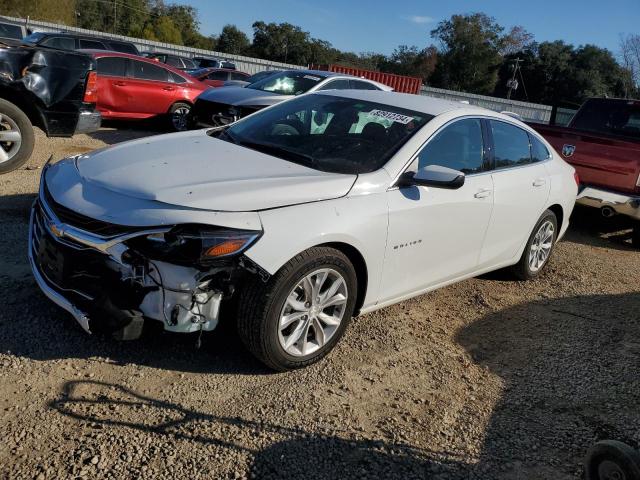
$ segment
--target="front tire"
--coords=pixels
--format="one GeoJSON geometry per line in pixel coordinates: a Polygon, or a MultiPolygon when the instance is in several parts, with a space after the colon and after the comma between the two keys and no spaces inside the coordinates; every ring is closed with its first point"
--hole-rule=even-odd
{"type": "Polygon", "coordinates": [[[530,236],[521,258],[517,264],[512,267],[513,274],[520,280],[530,280],[538,277],[547,264],[555,245],[558,232],[558,227],[556,215],[550,210],[546,210],[539,219],[530,236]]]}
{"type": "Polygon", "coordinates": [[[631,447],[622,442],[611,440],[605,440],[597,443],[588,451],[584,464],[586,480],[607,480],[611,479],[622,480],[634,480],[640,478],[640,454],[631,447]]]}
{"type": "Polygon", "coordinates": [[[25,164],[30,158],[34,147],[35,137],[32,124],[24,112],[12,103],[0,98],[0,174],[7,173],[16,169],[25,164]]]}
{"type": "Polygon", "coordinates": [[[352,316],[357,295],[357,286],[355,269],[349,260],[341,251],[328,247],[314,247],[294,257],[265,283],[258,278],[252,279],[241,294],[238,315],[238,334],[249,351],[267,366],[278,371],[284,371],[304,367],[317,362],[331,351],[343,334],[352,316]]]}

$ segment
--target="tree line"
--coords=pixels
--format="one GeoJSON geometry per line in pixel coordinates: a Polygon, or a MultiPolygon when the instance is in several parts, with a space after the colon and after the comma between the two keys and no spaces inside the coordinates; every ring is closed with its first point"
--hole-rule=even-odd
{"type": "Polygon", "coordinates": [[[0,0],[0,11],[10,15],[37,18],[85,28],[233,54],[244,55],[299,65],[336,63],[356,67],[419,77],[429,86],[487,95],[491,95],[554,105],[576,106],[589,96],[639,97],[640,93],[640,35],[621,36],[620,51],[617,55],[606,49],[593,45],[574,46],[561,40],[536,42],[533,35],[520,26],[513,26],[506,29],[485,13],[456,14],[438,23],[430,33],[433,43],[423,47],[400,45],[389,56],[373,52],[357,53],[336,49],[330,42],[313,37],[298,26],[287,23],[266,23],[258,20],[252,25],[253,35],[251,39],[235,25],[226,25],[218,35],[205,36],[201,33],[196,9],[190,6],[167,4],[162,0],[58,0],[54,3],[43,0],[0,0]]]}

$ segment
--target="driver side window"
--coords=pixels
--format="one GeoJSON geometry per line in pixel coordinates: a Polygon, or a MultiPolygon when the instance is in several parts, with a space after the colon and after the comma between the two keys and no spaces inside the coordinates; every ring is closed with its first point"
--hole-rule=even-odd
{"type": "Polygon", "coordinates": [[[460,171],[466,174],[478,173],[484,170],[483,151],[483,141],[481,123],[480,119],[463,119],[446,127],[431,138],[419,154],[417,160],[417,168],[421,169],[429,165],[437,165],[460,171]]]}

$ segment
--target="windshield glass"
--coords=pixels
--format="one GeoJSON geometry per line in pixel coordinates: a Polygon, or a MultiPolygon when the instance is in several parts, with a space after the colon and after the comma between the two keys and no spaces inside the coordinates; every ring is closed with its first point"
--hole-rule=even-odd
{"type": "Polygon", "coordinates": [[[285,95],[298,95],[306,92],[323,80],[324,77],[319,76],[303,72],[299,72],[287,71],[262,79],[246,87],[248,88],[265,91],[285,95]]]}
{"type": "Polygon", "coordinates": [[[336,173],[357,174],[371,172],[381,168],[401,146],[433,117],[427,114],[383,104],[325,94],[311,94],[279,104],[272,108],[254,114],[222,131],[211,132],[218,138],[322,171],[336,173]]]}

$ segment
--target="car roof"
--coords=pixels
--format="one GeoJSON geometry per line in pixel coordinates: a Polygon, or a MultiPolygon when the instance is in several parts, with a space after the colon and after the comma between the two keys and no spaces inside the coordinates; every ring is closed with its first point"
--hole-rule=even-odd
{"type": "Polygon", "coordinates": [[[234,69],[225,68],[207,67],[202,67],[200,72],[198,72],[198,76],[199,75],[206,73],[217,72],[217,71],[226,72],[238,73],[248,75],[250,75],[245,72],[234,69]]]}
{"type": "Polygon", "coordinates": [[[73,38],[87,39],[91,40],[100,41],[113,42],[122,44],[133,45],[133,43],[125,40],[111,39],[113,38],[95,36],[76,33],[70,32],[49,32],[38,31],[33,33],[43,34],[41,35],[45,36],[68,37],[73,38]]]}
{"type": "Polygon", "coordinates": [[[96,58],[105,57],[118,57],[127,58],[157,65],[181,76],[193,80],[195,79],[183,70],[173,67],[170,65],[145,57],[138,55],[115,51],[108,50],[86,49],[79,49],[77,51],[89,54],[96,58]]]}
{"type": "Polygon", "coordinates": [[[398,107],[416,111],[435,116],[445,112],[457,109],[466,109],[471,113],[484,114],[489,113],[493,114],[495,112],[479,107],[471,106],[467,104],[428,96],[387,91],[365,90],[328,90],[315,92],[312,94],[321,95],[327,95],[336,96],[391,105],[398,107]]]}

